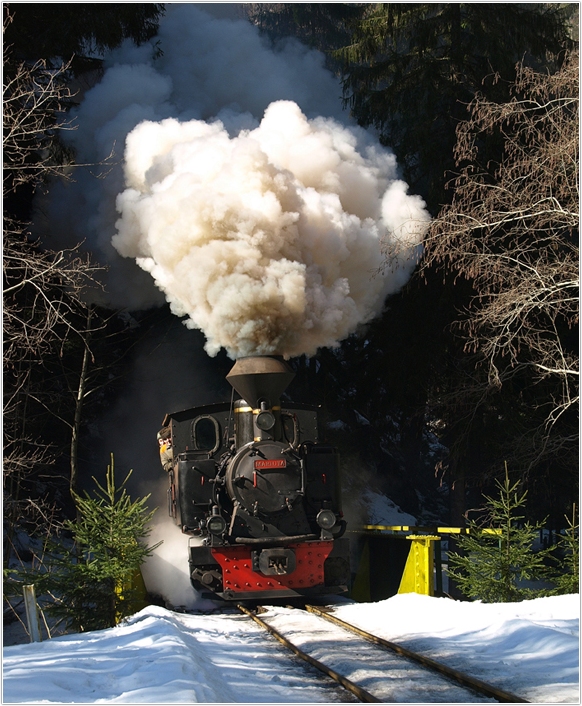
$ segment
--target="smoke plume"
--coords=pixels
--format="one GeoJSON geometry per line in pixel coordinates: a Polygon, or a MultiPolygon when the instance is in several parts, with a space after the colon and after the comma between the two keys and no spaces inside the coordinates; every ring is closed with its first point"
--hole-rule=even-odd
{"type": "Polygon", "coordinates": [[[296,101],[310,118],[319,115],[341,117],[341,87],[333,75],[325,69],[323,55],[292,39],[274,44],[261,36],[256,28],[246,20],[238,18],[235,4],[168,4],[156,38],[150,43],[137,47],[129,41],[104,57],[104,73],[93,87],[79,85],[79,106],[70,113],[77,128],[62,135],[75,151],[78,167],[73,171],[71,180],[52,184],[48,197],[36,208],[35,229],[52,248],[76,246],[78,242],[109,269],[104,277],[106,290],[98,301],[102,305],[133,310],[145,309],[164,304],[164,295],[154,286],[152,277],[136,265],[133,259],[121,257],[112,244],[117,219],[116,198],[125,188],[123,156],[127,134],[143,121],[162,121],[171,117],[181,122],[219,118],[234,134],[242,128],[255,128],[269,103],[282,99],[296,101]]]}
{"type": "Polygon", "coordinates": [[[409,275],[427,218],[421,201],[406,194],[406,185],[396,179],[394,157],[369,142],[364,132],[346,128],[331,119],[307,119],[295,102],[281,101],[270,104],[258,128],[230,137],[222,122],[162,120],[141,122],[127,137],[125,156],[126,190],[116,199],[120,217],[113,243],[121,255],[135,258],[138,264],[150,273],[177,315],[186,317],[186,326],[203,330],[207,338],[206,351],[213,356],[223,347],[232,358],[254,354],[313,355],[321,346],[333,346],[378,313],[387,294],[400,288],[409,275]],[[381,242],[399,240],[402,260],[389,272],[375,277],[382,266],[381,242]]]}
{"type": "Polygon", "coordinates": [[[136,309],[163,303],[160,290],[176,315],[185,317],[186,326],[204,331],[210,356],[223,347],[231,358],[252,354],[313,355],[320,346],[333,346],[381,311],[385,297],[403,286],[417,260],[422,236],[429,218],[421,198],[407,194],[407,186],[399,179],[395,157],[364,130],[342,124],[339,82],[323,67],[323,56],[292,39],[273,46],[247,21],[211,16],[211,5],[169,5],[158,35],[163,54],[154,59],[151,46],[126,45],[106,59],[107,70],[99,83],[88,91],[77,111],[79,129],[70,135],[81,162],[100,163],[112,152],[122,155],[102,181],[82,172],[73,183],[56,186],[46,207],[55,242],[62,234],[83,241],[108,264],[107,298],[111,305],[136,309]],[[384,270],[383,248],[395,248],[400,255],[384,270]]]}

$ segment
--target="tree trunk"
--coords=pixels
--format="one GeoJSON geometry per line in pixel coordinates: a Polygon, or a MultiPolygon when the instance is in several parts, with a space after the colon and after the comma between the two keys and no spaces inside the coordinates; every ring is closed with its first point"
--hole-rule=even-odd
{"type": "Polygon", "coordinates": [[[78,475],[78,445],[82,414],[83,405],[86,392],[87,380],[90,359],[89,342],[92,313],[91,307],[89,307],[87,313],[87,328],[84,342],[84,346],[82,362],[75,404],[75,410],[71,433],[70,458],[70,490],[72,497],[77,493],[78,475]]]}
{"type": "MultiPolygon", "coordinates": [[[[456,460],[453,462],[452,475],[452,483],[449,495],[450,519],[452,527],[457,527],[464,528],[466,525],[466,492],[465,471],[463,461],[456,460]]],[[[448,594],[453,598],[458,600],[466,598],[451,578],[449,578],[449,583],[448,594]]],[[[448,543],[449,548],[449,552],[455,552],[462,555],[462,550],[455,539],[455,535],[450,535],[448,543]]]]}

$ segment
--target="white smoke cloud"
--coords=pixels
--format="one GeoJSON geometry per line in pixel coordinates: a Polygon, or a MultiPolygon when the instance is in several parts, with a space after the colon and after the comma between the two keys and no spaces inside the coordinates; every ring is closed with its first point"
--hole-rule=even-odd
{"type": "Polygon", "coordinates": [[[174,89],[174,102],[181,112],[191,111],[190,117],[205,119],[216,115],[226,107],[238,113],[247,112],[259,118],[273,100],[284,98],[298,102],[310,116],[322,115],[341,115],[341,88],[338,81],[324,67],[324,56],[319,52],[311,50],[294,39],[288,39],[274,46],[247,21],[211,16],[211,9],[199,4],[168,5],[169,10],[161,24],[158,36],[164,53],[155,64],[161,72],[172,77],[174,89]]]}
{"type": "Polygon", "coordinates": [[[253,354],[312,355],[322,346],[333,346],[378,313],[387,294],[402,287],[415,263],[414,254],[429,218],[420,199],[406,195],[406,185],[398,180],[394,157],[373,145],[364,131],[343,126],[331,119],[307,119],[295,102],[281,101],[270,104],[259,126],[231,138],[221,122],[163,120],[142,122],[127,136],[125,159],[126,190],[116,199],[120,217],[113,243],[122,256],[135,258],[165,294],[175,314],[187,317],[186,326],[202,329],[207,338],[206,351],[213,356],[223,347],[232,358],[253,354]],[[383,267],[382,242],[396,237],[404,244],[402,260],[389,273],[373,276],[383,267]]]}
{"type": "Polygon", "coordinates": [[[129,42],[106,58],[106,70],[100,82],[86,93],[76,113],[78,128],[70,137],[80,163],[97,164],[114,152],[114,162],[104,179],[94,179],[93,170],[77,172],[73,183],[55,185],[42,209],[53,247],[83,241],[108,268],[105,302],[117,308],[148,308],[168,300],[175,314],[186,317],[187,326],[204,330],[209,355],[224,347],[232,358],[255,353],[312,354],[321,346],[333,346],[380,311],[386,295],[401,288],[414,266],[428,215],[420,198],[408,195],[399,177],[394,157],[361,129],[343,126],[340,83],[324,67],[323,56],[292,39],[273,46],[247,20],[230,18],[224,4],[213,16],[210,4],[169,4],[156,39],[163,53],[156,57],[155,44],[137,47],[129,42]],[[398,243],[399,256],[382,275],[375,275],[384,265],[383,248],[398,243]]]}

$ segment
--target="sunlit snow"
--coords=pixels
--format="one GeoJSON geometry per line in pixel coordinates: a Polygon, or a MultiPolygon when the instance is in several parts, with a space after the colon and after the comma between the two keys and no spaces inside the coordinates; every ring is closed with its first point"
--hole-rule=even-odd
{"type": "MultiPolygon", "coordinates": [[[[38,643],[4,647],[3,703],[324,703],[355,700],[352,696],[342,696],[335,682],[306,667],[246,617],[235,613],[186,614],[150,606],[113,629],[64,636],[38,643]]],[[[536,703],[579,703],[579,595],[567,595],[506,604],[481,604],[405,593],[377,603],[343,603],[335,609],[340,618],[536,703]]],[[[269,612],[279,628],[292,630],[299,611],[277,607],[269,612]]],[[[398,685],[398,701],[419,703],[418,694],[409,680],[398,685]]],[[[345,647],[343,652],[356,664],[358,653],[345,647]]],[[[365,680],[368,675],[365,664],[359,664],[358,675],[365,680]]],[[[422,703],[434,703],[430,689],[422,703]]],[[[343,646],[337,643],[327,649],[341,651],[343,646]]]]}

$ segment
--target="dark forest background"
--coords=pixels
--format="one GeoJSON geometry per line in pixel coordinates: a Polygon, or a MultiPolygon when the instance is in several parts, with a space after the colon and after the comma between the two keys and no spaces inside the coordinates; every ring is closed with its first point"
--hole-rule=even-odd
{"type": "MultiPolygon", "coordinates": [[[[324,53],[330,70],[342,79],[344,103],[360,126],[375,128],[381,142],[394,150],[411,193],[421,194],[435,220],[427,236],[425,259],[402,291],[387,300],[383,315],[335,349],[290,361],[297,375],[289,391],[295,401],[322,404],[327,438],[341,449],[346,477],[355,471],[423,524],[464,525],[467,510],[479,507],[508,467],[511,478],[524,481],[530,518],[559,529],[578,498],[577,333],[578,201],[577,4],[389,4],[256,4],[241,6],[248,19],[274,40],[293,35],[324,53]],[[541,207],[536,199],[551,191],[553,210],[541,207]],[[530,112],[515,110],[524,96],[530,103],[530,112]],[[551,122],[543,105],[556,106],[551,122]],[[516,210],[521,215],[510,223],[507,214],[516,210]],[[525,274],[534,270],[540,276],[534,281],[525,274]],[[492,189],[508,200],[492,198],[492,189]],[[529,305],[519,297],[529,291],[529,305]],[[499,108],[513,103],[513,112],[499,108]]],[[[4,26],[4,450],[5,563],[18,543],[19,530],[46,526],[75,512],[69,493],[103,472],[112,451],[129,467],[156,461],[156,432],[166,411],[163,390],[169,376],[184,372],[184,405],[229,399],[225,376],[233,363],[223,355],[206,361],[197,332],[188,332],[166,307],[138,312],[117,312],[87,304],[86,289],[98,286],[100,267],[74,250],[57,250],[30,228],[35,194],[50,187],[51,179],[70,176],[75,157],[60,143],[55,124],[77,102],[71,87],[100,76],[101,63],[95,56],[129,38],[139,44],[154,37],[164,4],[86,4],[6,3],[4,26]],[[123,458],[124,427],[142,422],[144,458],[123,458]],[[139,391],[140,375],[159,381],[160,397],[123,404],[129,388],[139,391]],[[183,359],[172,353],[187,332],[198,351],[183,359]],[[105,448],[96,430],[106,417],[117,448],[105,448]]]]}

